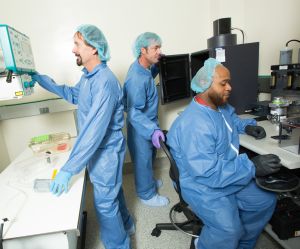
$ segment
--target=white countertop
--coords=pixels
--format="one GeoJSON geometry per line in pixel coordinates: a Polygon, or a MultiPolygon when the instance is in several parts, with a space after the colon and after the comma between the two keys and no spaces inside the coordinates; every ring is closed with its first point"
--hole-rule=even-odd
{"type": "MultiPolygon", "coordinates": [[[[265,138],[258,140],[251,136],[244,134],[240,136],[240,145],[250,150],[259,154],[270,154],[270,153],[278,155],[280,157],[282,165],[290,169],[300,168],[300,156],[294,153],[288,151],[280,147],[279,146],[278,141],[270,137],[272,136],[279,135],[278,125],[272,123],[267,120],[265,121],[261,121],[257,123],[260,126],[264,127],[267,135],[265,138]]],[[[249,118],[254,116],[246,115],[240,115],[241,118],[249,118]]]]}
{"type": "Polygon", "coordinates": [[[53,155],[51,164],[46,163],[46,158],[35,156],[29,148],[28,148],[0,174],[0,219],[7,218],[10,220],[4,224],[3,238],[6,239],[65,231],[77,230],[84,187],[84,179],[85,173],[84,169],[80,174],[72,177],[70,184],[69,192],[58,197],[48,192],[41,193],[33,191],[33,183],[36,178],[43,179],[49,179],[52,175],[53,169],[60,169],[68,158],[70,152],[53,155]]]}

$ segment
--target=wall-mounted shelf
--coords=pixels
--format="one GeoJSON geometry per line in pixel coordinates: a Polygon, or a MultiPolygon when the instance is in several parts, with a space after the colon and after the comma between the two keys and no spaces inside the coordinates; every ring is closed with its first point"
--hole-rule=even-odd
{"type": "Polygon", "coordinates": [[[77,106],[69,103],[64,100],[60,98],[56,98],[58,99],[51,99],[33,102],[18,104],[14,104],[10,105],[0,106],[0,120],[14,119],[17,118],[27,117],[48,113],[62,112],[65,111],[76,110],[77,106]]]}

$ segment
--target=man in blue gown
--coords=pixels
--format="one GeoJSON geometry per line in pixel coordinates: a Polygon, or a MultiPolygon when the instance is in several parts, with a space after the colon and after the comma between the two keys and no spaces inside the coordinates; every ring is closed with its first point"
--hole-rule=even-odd
{"type": "Polygon", "coordinates": [[[90,179],[93,185],[94,195],[94,203],[100,227],[101,237],[103,243],[106,249],[131,249],[129,235],[134,232],[134,223],[126,207],[122,186],[122,171],[125,152],[125,140],[121,130],[124,124],[123,110],[122,91],[119,82],[106,63],[110,57],[108,44],[102,32],[96,27],[92,25],[81,25],[77,30],[74,36],[74,47],[72,51],[77,58],[77,66],[83,66],[83,74],[79,82],[73,87],[65,85],[57,85],[49,76],[37,74],[33,75],[33,79],[37,81],[42,87],[73,104],[78,105],[78,109],[77,113],[79,133],[68,160],[55,178],[51,185],[51,192],[59,196],[63,191],[67,192],[69,182],[71,177],[87,167],[90,179]]]}
{"type": "Polygon", "coordinates": [[[184,199],[204,224],[199,237],[195,242],[196,248],[207,249],[247,249],[254,248],[258,237],[272,215],[276,204],[276,195],[271,192],[264,191],[257,186],[254,180],[255,176],[262,176],[277,172],[280,166],[280,159],[275,155],[270,154],[257,156],[250,160],[246,154],[239,154],[239,134],[246,133],[253,136],[257,139],[263,139],[266,135],[264,129],[256,125],[256,121],[252,119],[241,119],[234,113],[234,108],[227,103],[231,91],[229,70],[213,58],[209,58],[191,81],[191,88],[198,93],[187,108],[174,122],[167,135],[167,143],[179,169],[181,191],[184,199]]]}
{"type": "Polygon", "coordinates": [[[164,134],[159,128],[157,112],[158,112],[158,96],[154,79],[158,72],[156,65],[161,55],[161,39],[156,33],[147,32],[138,36],[134,44],[133,50],[136,61],[130,67],[124,85],[124,106],[127,113],[127,134],[128,146],[134,166],[135,176],[135,184],[137,195],[144,204],[151,206],[166,206],[169,202],[168,198],[158,194],[157,189],[162,183],[160,180],[156,181],[153,175],[153,164],[156,154],[156,148],[160,148],[159,139],[164,139],[164,134]]]}

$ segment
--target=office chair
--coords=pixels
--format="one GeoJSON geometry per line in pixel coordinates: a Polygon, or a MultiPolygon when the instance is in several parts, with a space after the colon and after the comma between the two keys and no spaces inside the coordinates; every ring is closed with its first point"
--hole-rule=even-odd
{"type": "Polygon", "coordinates": [[[175,190],[178,194],[179,198],[179,202],[170,209],[169,216],[171,223],[158,223],[152,231],[151,235],[154,236],[159,237],[161,233],[161,230],[178,230],[192,237],[190,249],[195,249],[194,243],[194,239],[197,238],[203,226],[202,222],[193,212],[188,206],[188,205],[183,199],[181,195],[181,191],[179,181],[179,172],[175,161],[170,153],[168,145],[164,141],[160,140],[161,147],[167,156],[170,162],[170,166],[169,175],[173,182],[175,190]],[[173,212],[179,212],[179,213],[183,212],[184,216],[186,217],[186,221],[180,223],[176,223],[173,218],[173,212]]]}

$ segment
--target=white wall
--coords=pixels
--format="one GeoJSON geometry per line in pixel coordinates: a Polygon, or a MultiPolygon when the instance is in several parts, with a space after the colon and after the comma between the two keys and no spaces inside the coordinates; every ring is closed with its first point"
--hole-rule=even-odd
{"type": "MultiPolygon", "coordinates": [[[[77,0],[46,0],[42,1],[34,0],[20,1],[12,0],[1,3],[1,21],[28,35],[31,40],[37,70],[50,75],[58,82],[74,85],[82,74],[75,62],[75,58],[71,51],[73,46],[72,38],[76,27],[81,24],[88,23],[97,25],[104,33],[110,45],[112,59],[108,64],[123,84],[128,68],[134,59],[131,53],[131,46],[136,36],[145,31],[152,31],[158,33],[163,39],[163,53],[170,54],[190,53],[206,49],[207,45],[207,39],[213,35],[213,20],[224,17],[231,17],[232,26],[243,29],[245,33],[245,42],[260,42],[259,74],[270,74],[270,65],[277,64],[279,60],[279,50],[284,47],[287,40],[300,38],[300,14],[299,16],[300,0],[247,0],[154,0],[150,1],[140,0],[112,0],[108,1],[94,0],[81,1],[77,0]]],[[[31,119],[41,128],[38,132],[48,133],[54,129],[65,129],[60,126],[56,127],[51,120],[59,119],[66,127],[74,125],[72,119],[68,113],[48,115],[46,123],[45,116],[5,121],[2,126],[10,159],[14,158],[26,145],[28,140],[33,134],[31,130],[31,119]],[[22,126],[26,133],[19,137],[18,148],[14,144],[17,138],[14,134],[14,128],[22,126]]],[[[167,129],[176,117],[178,111],[184,108],[188,101],[185,100],[159,107],[159,117],[162,128],[167,129]]],[[[37,86],[35,95],[18,102],[49,98],[54,96],[37,86]]],[[[241,36],[238,31],[234,31],[238,36],[238,42],[241,43],[241,36]]],[[[299,47],[299,44],[291,44],[291,47],[299,47]]],[[[12,102],[3,102],[7,104],[12,102]]],[[[2,150],[0,155],[2,159],[2,150]]]]}
{"type": "MultiPolygon", "coordinates": [[[[258,0],[252,0],[250,1],[245,1],[244,11],[245,15],[245,30],[247,35],[247,39],[260,42],[259,70],[260,74],[270,74],[270,65],[279,64],[279,58],[280,50],[285,47],[286,42],[292,39],[300,39],[300,17],[299,13],[300,5],[300,0],[291,0],[285,1],[275,0],[266,0],[262,1],[258,0]]],[[[293,63],[298,63],[298,50],[300,47],[300,43],[294,42],[290,42],[289,47],[293,48],[293,63]]]]}
{"type": "Polygon", "coordinates": [[[0,172],[7,166],[10,161],[8,155],[8,153],[6,145],[2,131],[2,125],[0,121],[0,172]]]}
{"type": "MultiPolygon", "coordinates": [[[[247,0],[210,0],[211,21],[224,17],[231,17],[232,27],[241,28],[245,33],[245,42],[260,42],[259,59],[259,75],[270,75],[270,66],[279,63],[279,58],[280,50],[285,47],[286,42],[292,39],[300,39],[300,30],[299,26],[300,22],[300,17],[299,12],[300,4],[300,0],[289,0],[285,1],[279,0],[247,0]]],[[[289,47],[293,48],[293,63],[298,63],[298,50],[300,47],[300,43],[292,42],[289,47]]],[[[231,33],[236,33],[238,37],[238,43],[242,42],[241,32],[235,30],[231,33]]],[[[211,28],[212,31],[212,24],[209,24],[211,28]]]]}

